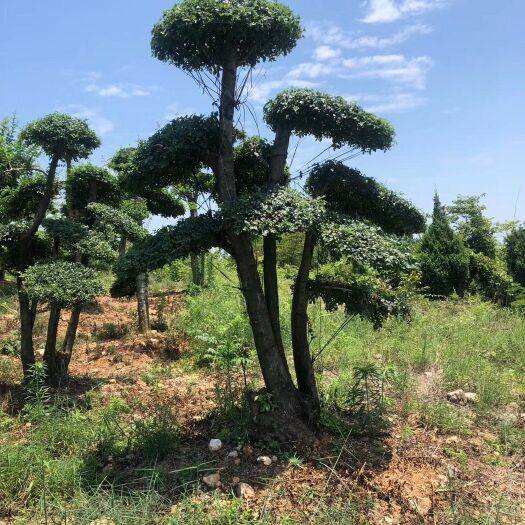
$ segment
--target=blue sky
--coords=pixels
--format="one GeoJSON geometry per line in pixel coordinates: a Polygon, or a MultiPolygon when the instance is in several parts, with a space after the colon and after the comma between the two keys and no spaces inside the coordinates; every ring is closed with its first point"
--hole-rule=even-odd
{"type": "MultiPolygon", "coordinates": [[[[278,91],[292,85],[311,86],[358,101],[365,108],[389,119],[397,130],[397,143],[391,151],[353,158],[351,165],[404,193],[425,211],[430,209],[435,187],[445,203],[458,195],[486,193],[487,212],[498,220],[525,219],[525,183],[523,158],[525,150],[525,39],[523,28],[525,5],[524,0],[290,0],[285,2],[300,15],[307,34],[290,56],[256,70],[249,98],[262,133],[266,133],[260,114],[263,103],[278,91]]],[[[93,155],[93,162],[105,162],[118,147],[134,144],[177,115],[194,112],[210,113],[211,102],[184,73],[151,57],[149,45],[151,27],[173,2],[169,0],[0,0],[0,50],[4,74],[0,86],[0,117],[16,112],[21,124],[56,110],[87,118],[103,139],[103,146],[93,155]]],[[[292,168],[299,169],[326,146],[302,139],[292,168]]],[[[248,117],[242,122],[251,133],[257,129],[254,118],[248,117]]]]}

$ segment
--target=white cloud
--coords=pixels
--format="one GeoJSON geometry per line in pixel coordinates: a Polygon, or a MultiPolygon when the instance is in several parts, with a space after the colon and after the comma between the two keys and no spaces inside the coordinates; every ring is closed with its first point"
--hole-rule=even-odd
{"type": "Polygon", "coordinates": [[[68,107],[72,110],[71,116],[86,119],[94,130],[100,135],[104,135],[112,131],[115,126],[113,122],[107,118],[101,115],[99,111],[95,109],[80,105],[73,105],[68,107]]]}
{"type": "Polygon", "coordinates": [[[398,113],[405,112],[423,106],[426,102],[426,98],[409,92],[400,92],[381,95],[364,94],[348,95],[345,98],[349,101],[353,101],[357,102],[361,105],[368,111],[379,114],[392,113],[398,113]]]}
{"type": "Polygon", "coordinates": [[[152,93],[143,87],[132,84],[125,85],[117,84],[112,84],[104,86],[94,83],[90,83],[85,87],[85,91],[90,92],[102,97],[118,97],[123,98],[148,96],[152,93]]]}
{"type": "Polygon", "coordinates": [[[426,56],[412,58],[408,58],[403,55],[377,55],[346,59],[342,61],[342,65],[349,70],[349,74],[341,73],[340,77],[347,78],[361,78],[382,79],[390,82],[408,84],[413,88],[419,90],[424,88],[426,84],[426,76],[428,71],[432,65],[432,60],[426,56]]]}
{"type": "Polygon", "coordinates": [[[336,49],[330,46],[326,45],[322,45],[317,47],[314,52],[314,59],[320,61],[332,59],[338,57],[341,53],[341,49],[336,49]]]}
{"type": "Polygon", "coordinates": [[[326,64],[318,62],[310,62],[308,63],[303,63],[299,64],[291,69],[287,74],[287,78],[294,79],[298,79],[302,77],[306,77],[310,79],[314,79],[322,76],[326,76],[332,74],[334,70],[333,66],[326,64]]]}
{"type": "Polygon", "coordinates": [[[373,24],[376,23],[387,23],[396,21],[407,16],[418,15],[426,11],[432,10],[444,6],[449,0],[368,0],[366,3],[367,13],[362,22],[373,24]]]}
{"type": "Polygon", "coordinates": [[[337,25],[321,23],[314,23],[309,26],[307,30],[307,35],[323,46],[350,49],[385,49],[400,44],[404,42],[414,35],[421,35],[430,33],[432,30],[429,26],[422,24],[413,24],[390,36],[384,37],[365,35],[352,35],[337,25]]]}

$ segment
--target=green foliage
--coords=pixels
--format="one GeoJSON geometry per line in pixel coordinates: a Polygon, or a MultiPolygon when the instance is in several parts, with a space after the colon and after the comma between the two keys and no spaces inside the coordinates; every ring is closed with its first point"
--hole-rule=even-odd
{"type": "Polygon", "coordinates": [[[238,194],[260,190],[266,188],[269,178],[269,169],[272,152],[272,145],[266,140],[259,137],[249,137],[234,148],[234,154],[236,181],[236,186],[238,194]]]}
{"type": "Polygon", "coordinates": [[[392,401],[387,395],[386,390],[393,381],[397,370],[393,366],[381,367],[374,363],[367,363],[354,367],[351,376],[344,374],[331,384],[324,396],[324,403],[331,407],[346,411],[350,414],[352,421],[351,425],[354,432],[382,432],[388,425],[387,417],[392,408],[392,401]]]}
{"type": "Polygon", "coordinates": [[[15,186],[20,177],[26,176],[32,172],[36,160],[39,154],[39,147],[31,146],[27,146],[18,132],[19,128],[15,117],[0,120],[0,190],[6,188],[15,186]]]}
{"type": "Polygon", "coordinates": [[[392,277],[402,272],[406,272],[414,268],[414,264],[409,245],[395,237],[384,234],[380,228],[356,221],[334,222],[326,222],[321,224],[319,237],[322,247],[335,259],[345,258],[361,266],[370,266],[383,275],[392,277]]]}
{"type": "Polygon", "coordinates": [[[108,323],[103,323],[101,327],[96,327],[95,332],[96,339],[102,341],[115,340],[124,338],[130,333],[130,329],[128,325],[119,323],[120,324],[116,324],[111,322],[106,322],[108,323]]]}
{"type": "Polygon", "coordinates": [[[85,164],[77,166],[70,170],[67,175],[65,187],[66,189],[66,203],[69,208],[78,212],[83,212],[89,203],[95,201],[112,206],[116,206],[120,199],[119,191],[116,179],[108,169],[96,166],[92,164],[85,164]]]}
{"type": "Polygon", "coordinates": [[[100,140],[94,131],[89,128],[86,120],[59,113],[53,113],[30,123],[21,131],[21,138],[29,145],[39,146],[49,158],[55,156],[62,160],[76,160],[87,158],[93,150],[100,146],[100,140]]]}
{"type": "Polygon", "coordinates": [[[419,419],[426,425],[435,428],[444,433],[454,434],[464,436],[468,436],[471,432],[472,423],[459,408],[450,405],[446,403],[438,402],[440,403],[421,403],[419,409],[419,419]]]}
{"type": "Polygon", "coordinates": [[[490,219],[484,216],[483,213],[486,208],[480,201],[484,195],[467,197],[459,196],[451,205],[447,207],[447,212],[450,216],[451,222],[455,224],[458,232],[462,237],[466,246],[476,253],[482,254],[489,258],[494,259],[496,255],[497,242],[494,235],[497,229],[490,219]]]}
{"type": "Polygon", "coordinates": [[[3,268],[7,269],[18,270],[20,265],[20,256],[24,257],[24,264],[30,265],[47,258],[51,255],[51,245],[49,236],[44,231],[37,232],[33,241],[30,252],[20,253],[20,242],[29,225],[27,221],[17,221],[6,224],[0,223],[0,260],[3,268]]]}
{"type": "Polygon", "coordinates": [[[487,299],[504,306],[508,306],[514,299],[516,289],[512,279],[506,270],[504,262],[490,257],[480,252],[470,251],[469,256],[470,256],[469,269],[471,280],[470,289],[479,293],[487,299]]]}
{"type": "Polygon", "coordinates": [[[525,287],[525,226],[522,226],[514,230],[509,234],[505,240],[507,265],[509,272],[515,281],[525,287]]]}
{"type": "Polygon", "coordinates": [[[176,225],[162,228],[155,234],[134,245],[126,254],[118,260],[115,266],[117,280],[113,286],[111,292],[114,296],[132,296],[135,292],[135,278],[138,274],[148,272],[162,267],[174,260],[186,257],[191,253],[202,253],[213,247],[226,247],[225,241],[223,237],[222,221],[210,212],[197,217],[180,220],[176,225]]]}
{"type": "Polygon", "coordinates": [[[127,178],[143,187],[159,188],[178,183],[185,183],[192,180],[193,174],[199,170],[202,164],[208,167],[214,166],[216,162],[219,148],[219,129],[217,115],[214,114],[208,117],[196,115],[181,117],[175,119],[159,130],[148,139],[140,143],[133,160],[136,174],[127,178]]]}
{"type": "Polygon", "coordinates": [[[18,335],[11,337],[7,337],[0,342],[0,355],[11,357],[18,357],[20,353],[20,344],[18,335]]]}
{"type": "Polygon", "coordinates": [[[80,240],[76,246],[76,254],[79,254],[89,261],[90,266],[94,268],[107,269],[110,265],[114,263],[118,255],[114,248],[112,243],[107,240],[107,236],[100,232],[95,230],[91,230],[86,237],[80,240]]]}
{"type": "Polygon", "coordinates": [[[437,195],[434,199],[434,206],[433,221],[422,239],[419,249],[419,257],[422,276],[421,283],[431,295],[449,296],[454,293],[463,295],[467,288],[469,277],[469,257],[468,252],[460,237],[451,228],[437,195]]]}
{"type": "Polygon", "coordinates": [[[321,266],[315,278],[308,280],[308,292],[309,300],[313,301],[318,298],[322,298],[328,311],[335,311],[340,306],[344,306],[347,315],[358,315],[371,320],[377,328],[390,316],[408,316],[410,312],[409,295],[406,290],[394,288],[379,278],[374,271],[356,272],[354,268],[344,260],[335,263],[321,266]]]}
{"type": "Polygon", "coordinates": [[[233,0],[226,2],[219,0],[184,0],[164,12],[162,20],[153,27],[151,44],[153,55],[158,59],[175,65],[188,72],[206,70],[216,73],[226,64],[229,56],[233,55],[236,65],[254,67],[259,61],[272,61],[281,55],[289,53],[295,46],[302,33],[299,20],[289,8],[275,1],[263,0],[233,0]]]}
{"type": "Polygon", "coordinates": [[[392,145],[394,138],[394,131],[391,125],[385,120],[365,111],[355,103],[350,103],[342,97],[329,95],[312,89],[290,88],[277,95],[274,99],[267,103],[264,109],[265,120],[273,131],[280,129],[289,130],[299,136],[313,135],[317,140],[330,139],[334,148],[340,148],[345,145],[357,148],[364,152],[370,152],[378,150],[388,150],[392,145]]]}
{"type": "Polygon", "coordinates": [[[30,267],[23,275],[25,289],[32,299],[52,304],[62,308],[70,308],[76,305],[89,303],[104,292],[99,276],[95,271],[79,264],[66,262],[53,262],[49,263],[40,263],[30,267]]]}
{"type": "MultiPolygon", "coordinates": [[[[32,219],[41,199],[45,194],[47,179],[45,175],[39,173],[32,176],[22,176],[17,185],[0,190],[0,218],[3,222],[18,220],[28,220],[32,219]]],[[[59,186],[58,182],[55,182],[53,194],[58,195],[59,186]]]]}
{"type": "Polygon", "coordinates": [[[351,219],[369,221],[379,226],[387,232],[400,235],[424,232],[425,226],[425,220],[423,214],[413,205],[408,201],[370,177],[366,177],[356,170],[336,161],[328,161],[313,168],[308,178],[306,187],[309,192],[316,197],[321,196],[325,198],[327,210],[346,215],[351,219]]]}
{"type": "Polygon", "coordinates": [[[101,203],[95,202],[87,205],[87,210],[91,212],[95,217],[105,225],[110,225],[120,234],[131,240],[136,241],[144,239],[148,236],[147,230],[140,225],[134,218],[123,211],[101,203]]]}
{"type": "Polygon", "coordinates": [[[240,196],[231,207],[222,209],[225,225],[231,225],[236,232],[248,233],[252,236],[264,236],[271,234],[278,236],[299,231],[309,231],[317,227],[324,220],[324,202],[320,199],[305,197],[295,190],[288,188],[283,188],[276,191],[251,193],[240,196]]]}

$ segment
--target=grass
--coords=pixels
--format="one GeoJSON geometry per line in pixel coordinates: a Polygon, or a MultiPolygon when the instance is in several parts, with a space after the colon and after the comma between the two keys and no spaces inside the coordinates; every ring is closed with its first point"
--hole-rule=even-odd
{"type": "MultiPolygon", "coordinates": [[[[182,362],[173,367],[153,363],[141,372],[141,378],[157,395],[156,402],[136,418],[137,406],[128,406],[119,396],[107,400],[98,388],[75,399],[40,392],[19,414],[0,416],[0,518],[14,516],[20,524],[48,519],[48,523],[198,525],[298,525],[306,522],[294,515],[253,508],[230,494],[204,493],[198,489],[198,480],[210,465],[199,463],[173,475],[163,465],[179,455],[183,430],[169,407],[163,405],[160,384],[176,375],[178,370],[191,370],[214,381],[216,411],[210,414],[214,436],[235,444],[248,441],[248,416],[243,396],[246,385],[256,387],[261,384],[242,297],[236,287],[234,267],[226,260],[215,260],[214,284],[198,293],[193,289],[185,295],[183,310],[169,322],[171,336],[190,341],[190,352],[183,353],[182,362]]],[[[366,404],[366,416],[381,416],[381,425],[391,416],[402,417],[400,441],[408,445],[422,428],[467,439],[479,429],[488,428],[495,436],[487,446],[493,453],[493,465],[502,465],[525,454],[525,430],[516,423],[498,420],[498,415],[511,401],[522,400],[525,393],[525,317],[472,298],[462,301],[435,302],[419,299],[409,322],[391,318],[379,332],[361,318],[347,320],[342,312],[326,313],[319,302],[310,305],[312,348],[314,354],[325,348],[315,362],[324,404],[321,419],[322,428],[343,441],[353,428],[347,415],[363,410],[363,398],[375,400],[373,405],[366,404]],[[460,388],[478,393],[479,402],[466,408],[447,403],[446,391],[460,388]],[[430,370],[436,379],[435,389],[425,395],[417,395],[420,382],[430,370]],[[362,377],[372,378],[367,395],[363,397],[362,377]],[[344,321],[348,321],[337,337],[331,337],[344,321]]],[[[375,502],[346,495],[340,497],[306,484],[296,506],[312,509],[307,516],[312,525],[366,525],[365,512],[375,502]]],[[[450,504],[450,513],[439,523],[470,524],[500,524],[497,508],[476,519],[466,510],[450,504]]],[[[21,379],[12,344],[7,343],[0,355],[0,384],[13,385],[21,379]]],[[[176,266],[151,277],[159,290],[188,279],[187,268],[176,266]]],[[[290,282],[283,271],[281,317],[285,345],[289,349],[290,282]]],[[[442,454],[461,468],[469,466],[469,451],[449,444],[442,454]]],[[[289,455],[286,467],[299,479],[308,472],[309,462],[296,452],[289,455]]],[[[117,340],[128,335],[116,325],[100,326],[96,338],[117,340]]]]}

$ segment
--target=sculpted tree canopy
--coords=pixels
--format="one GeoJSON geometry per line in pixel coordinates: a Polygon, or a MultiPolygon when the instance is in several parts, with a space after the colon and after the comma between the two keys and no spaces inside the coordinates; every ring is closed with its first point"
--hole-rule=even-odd
{"type": "Polygon", "coordinates": [[[218,115],[179,117],[139,145],[133,161],[137,164],[133,177],[164,187],[186,181],[204,168],[213,171],[215,210],[199,217],[193,216],[136,244],[115,266],[119,278],[112,291],[125,294],[134,275],[199,250],[220,247],[234,258],[266,390],[272,400],[272,412],[258,410],[255,395],[251,403],[253,421],[288,440],[309,440],[318,422],[320,406],[313,359],[309,351],[307,301],[323,296],[329,309],[343,303],[349,313],[370,317],[377,326],[389,313],[402,315],[409,311],[396,289],[401,273],[412,268],[403,242],[385,234],[379,226],[392,233],[409,234],[423,230],[424,218],[406,201],[370,179],[337,163],[319,167],[309,182],[311,196],[286,187],[293,181],[286,163],[292,134],[331,141],[332,148],[368,153],[391,148],[395,135],[391,124],[343,98],[308,89],[289,89],[276,96],[264,108],[265,120],[274,134],[273,141],[247,136],[234,128],[235,114],[242,103],[247,71],[240,70],[291,52],[302,32],[299,20],[288,8],[270,0],[184,0],[167,11],[153,30],[152,47],[153,55],[186,71],[209,93],[217,92],[218,115]],[[280,327],[276,244],[279,237],[288,232],[303,232],[304,242],[300,267],[294,284],[291,321],[295,382],[292,378],[280,327]],[[338,260],[342,262],[330,281],[327,266],[323,280],[309,280],[315,246],[325,250],[333,271],[338,260]],[[252,243],[263,237],[262,281],[252,243]],[[216,77],[209,89],[204,85],[210,71],[216,77]],[[335,192],[336,184],[344,183],[341,196],[335,192]],[[343,283],[343,297],[333,293],[343,283]]]}
{"type": "Polygon", "coordinates": [[[221,68],[228,65],[233,55],[236,67],[254,66],[261,61],[275,61],[279,56],[288,54],[295,46],[302,33],[299,18],[287,7],[277,2],[265,0],[233,0],[226,2],[222,0],[185,0],[164,12],[161,20],[153,27],[151,47],[154,56],[162,61],[170,63],[188,72],[207,70],[220,75],[221,68]]]}
{"type": "Polygon", "coordinates": [[[53,113],[27,125],[22,132],[21,137],[27,144],[39,146],[47,156],[52,157],[57,156],[59,160],[65,160],[74,161],[87,158],[93,150],[99,147],[101,143],[95,132],[91,130],[85,120],[58,113],[53,113]]]}
{"type": "MultiPolygon", "coordinates": [[[[39,294],[45,289],[44,273],[48,270],[34,264],[53,262],[53,264],[70,263],[76,254],[84,252],[107,254],[107,243],[91,234],[87,229],[73,225],[64,216],[60,216],[58,197],[61,186],[58,176],[63,162],[69,173],[72,162],[88,157],[100,144],[100,139],[84,120],[60,113],[54,113],[29,123],[17,134],[14,124],[8,125],[4,122],[0,128],[0,166],[2,170],[0,181],[0,257],[2,268],[8,268],[16,274],[20,314],[21,358],[25,379],[35,361],[33,342],[33,329],[38,301],[46,301],[51,298],[39,294]],[[49,163],[47,169],[40,168],[37,161],[42,155],[47,156],[49,163]],[[30,280],[36,286],[26,287],[25,279],[30,280]]],[[[55,351],[59,314],[62,303],[57,300],[50,303],[50,315],[46,339],[46,352],[55,351]]],[[[49,270],[57,269],[54,277],[82,281],[81,275],[66,271],[66,267],[52,266],[49,270]]],[[[53,290],[67,294],[67,285],[56,280],[53,290]]]]}
{"type": "Polygon", "coordinates": [[[316,90],[291,88],[282,92],[264,106],[264,119],[273,131],[288,130],[298,136],[311,136],[320,141],[324,139],[330,140],[334,148],[340,148],[345,145],[349,145],[364,152],[371,152],[379,150],[387,150],[392,146],[395,134],[394,130],[389,122],[363,110],[360,106],[339,96],[333,96],[316,90]]]}

